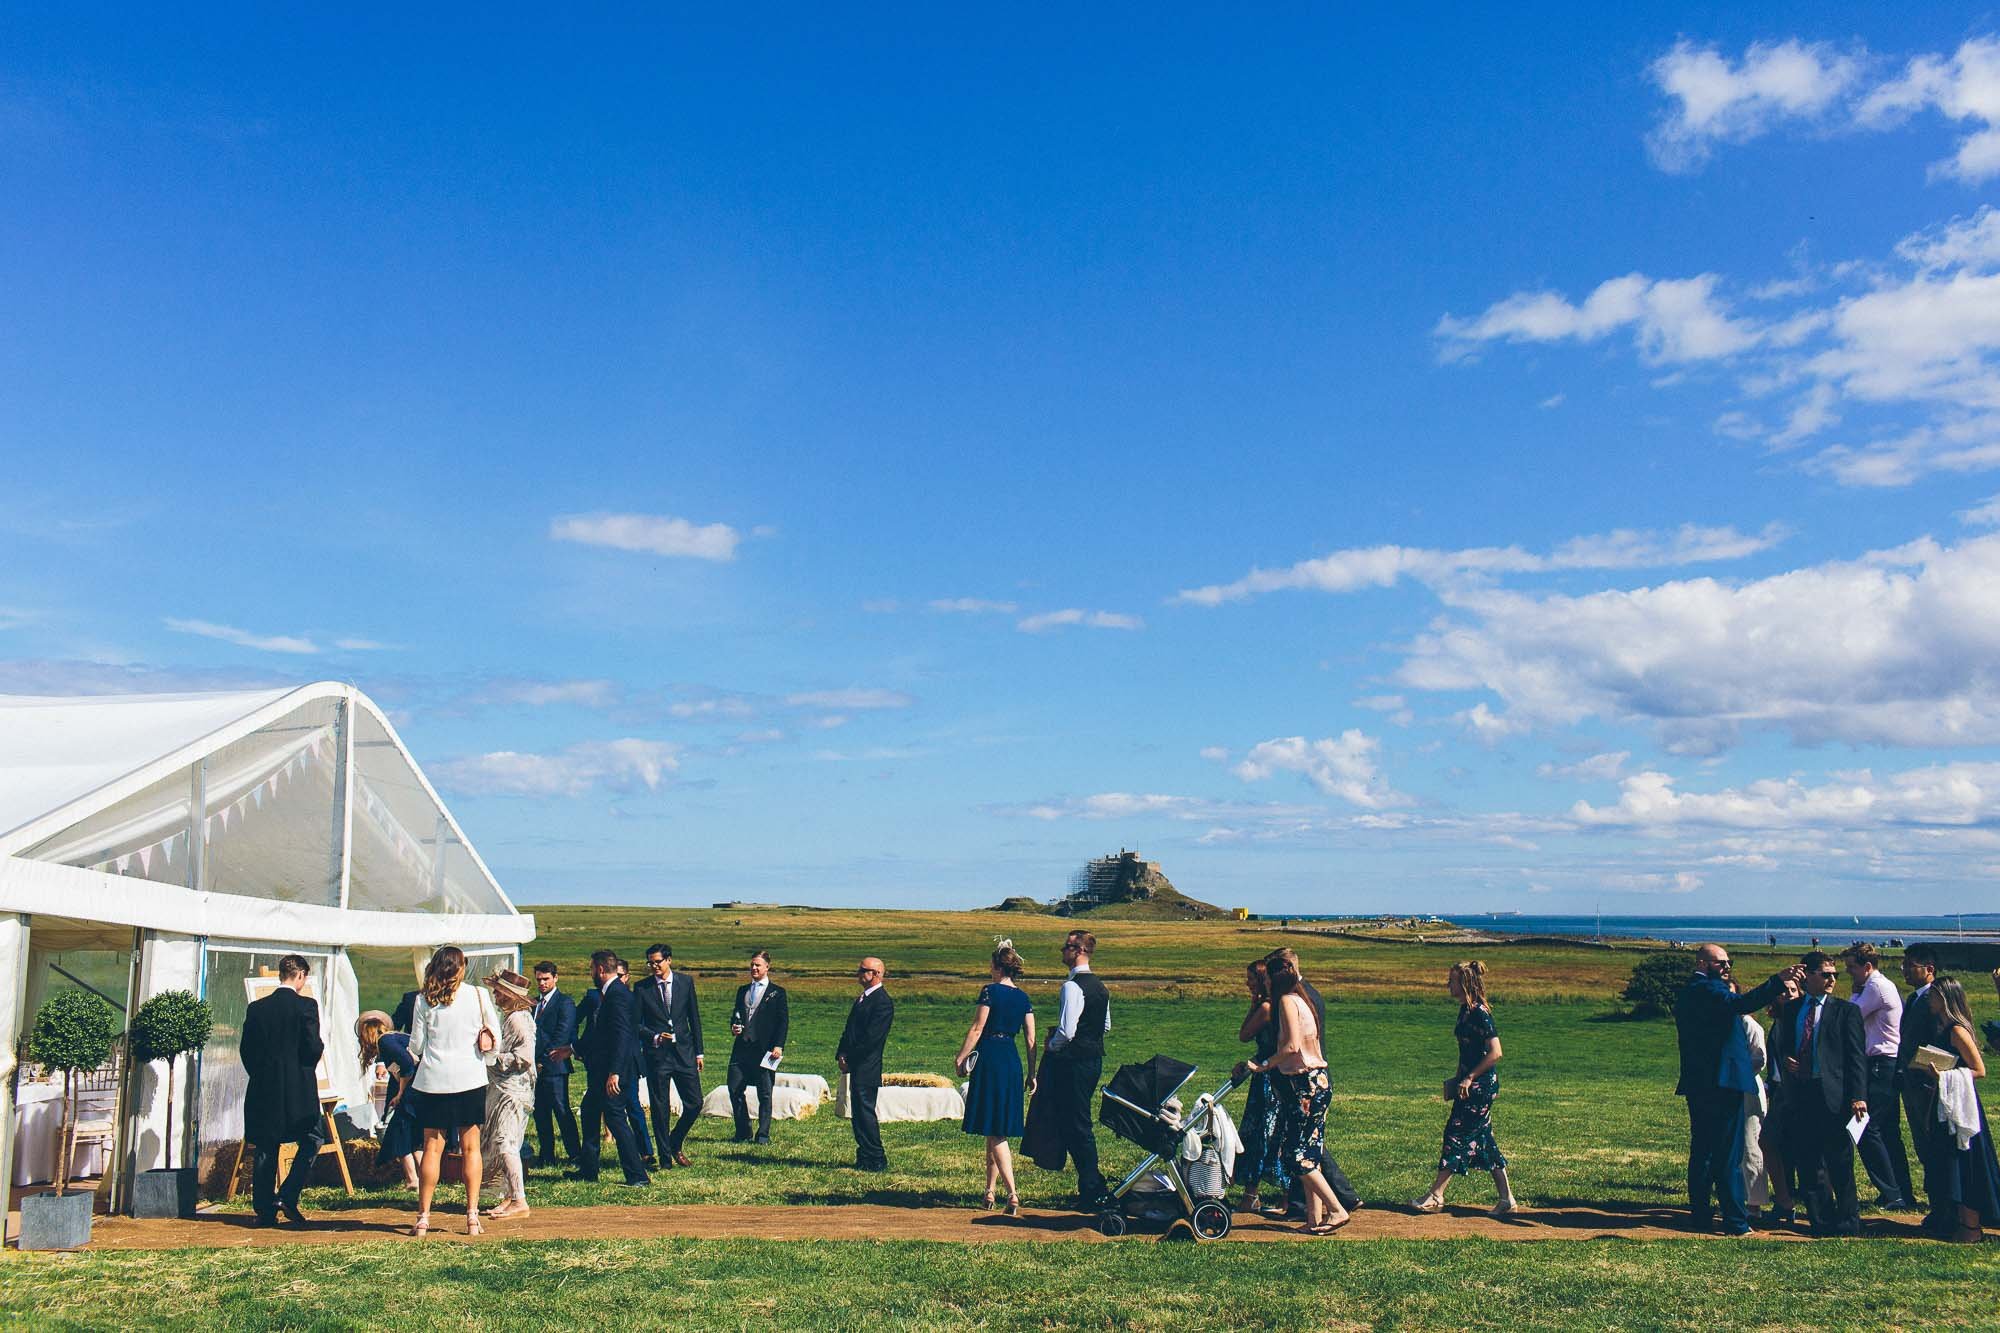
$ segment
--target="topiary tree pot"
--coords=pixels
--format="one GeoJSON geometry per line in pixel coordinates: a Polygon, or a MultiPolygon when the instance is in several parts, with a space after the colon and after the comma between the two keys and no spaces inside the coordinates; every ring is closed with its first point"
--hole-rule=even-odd
{"type": "Polygon", "coordinates": [[[130,1214],[137,1218],[184,1218],[194,1216],[198,1200],[197,1171],[190,1167],[153,1169],[135,1175],[130,1214]]]}
{"type": "Polygon", "coordinates": [[[94,1191],[71,1190],[58,1193],[52,1191],[25,1196],[20,1200],[21,1226],[19,1245],[20,1250],[64,1250],[81,1248],[88,1245],[91,1235],[92,1211],[95,1199],[94,1191]]]}

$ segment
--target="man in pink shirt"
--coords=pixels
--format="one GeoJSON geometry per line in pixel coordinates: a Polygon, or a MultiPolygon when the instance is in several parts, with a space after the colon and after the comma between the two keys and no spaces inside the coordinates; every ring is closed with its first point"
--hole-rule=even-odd
{"type": "Polygon", "coordinates": [[[1891,1212],[1914,1209],[1913,1184],[1901,1134],[1900,1102],[1895,1089],[1903,1005],[1898,989],[1879,969],[1879,955],[1872,944],[1856,943],[1841,953],[1852,983],[1852,996],[1862,1014],[1868,1075],[1867,1086],[1868,1122],[1857,1147],[1865,1171],[1880,1194],[1876,1205],[1891,1212]]]}

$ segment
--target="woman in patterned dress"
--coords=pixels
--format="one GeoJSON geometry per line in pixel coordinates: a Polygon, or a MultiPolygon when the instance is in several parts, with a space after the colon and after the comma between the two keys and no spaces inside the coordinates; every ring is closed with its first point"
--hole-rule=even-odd
{"type": "MultiPolygon", "coordinates": [[[[1283,1194],[1290,1188],[1291,1174],[1281,1151],[1284,1099],[1276,1076],[1268,1071],[1249,1075],[1249,1089],[1244,1114],[1239,1126],[1243,1147],[1236,1160],[1235,1182],[1244,1188],[1242,1212],[1259,1212],[1259,1196],[1263,1183],[1268,1180],[1278,1188],[1280,1199],[1275,1215],[1284,1216],[1283,1194]]],[[[1239,1041],[1255,1041],[1255,1059],[1268,1060],[1275,1052],[1278,1040],[1278,1026],[1273,1017],[1266,961],[1260,958],[1246,968],[1246,983],[1252,1003],[1239,1031],[1239,1041]]]]}
{"type": "Polygon", "coordinates": [[[1275,1072],[1285,1103],[1281,1152],[1305,1196],[1306,1225],[1301,1230],[1315,1236],[1328,1236],[1350,1221],[1350,1214],[1339,1202],[1322,1171],[1325,1119],[1330,1099],[1330,1082],[1314,1010],[1299,989],[1302,978],[1288,952],[1267,959],[1267,974],[1278,1027],[1278,1044],[1269,1058],[1239,1064],[1235,1074],[1275,1072]]]}
{"type": "Polygon", "coordinates": [[[1460,1052],[1456,1075],[1443,1081],[1444,1096],[1454,1104],[1445,1128],[1437,1175],[1429,1191],[1411,1204],[1419,1212],[1433,1213],[1442,1210],[1445,1190],[1452,1177],[1478,1168],[1491,1172],[1499,1198],[1491,1213],[1507,1217],[1518,1209],[1506,1172],[1507,1163],[1492,1133],[1491,1106],[1500,1086],[1496,1067],[1503,1053],[1485,993],[1483,964],[1477,960],[1455,963],[1448,973],[1448,990],[1461,1006],[1454,1032],[1460,1052]]]}
{"type": "Polygon", "coordinates": [[[488,1067],[487,1121],[481,1138],[491,1146],[486,1161],[490,1169],[502,1177],[506,1198],[486,1215],[493,1220],[528,1215],[521,1151],[525,1130],[534,1099],[536,1028],[529,1009],[531,1004],[527,978],[503,969],[486,978],[495,1003],[503,1015],[501,1033],[494,1049],[483,1056],[488,1067]]]}

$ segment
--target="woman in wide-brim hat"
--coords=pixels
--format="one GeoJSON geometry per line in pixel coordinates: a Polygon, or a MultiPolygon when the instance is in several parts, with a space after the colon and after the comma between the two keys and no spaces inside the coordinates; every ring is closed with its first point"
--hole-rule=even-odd
{"type": "Polygon", "coordinates": [[[493,1050],[485,1055],[488,1071],[487,1120],[482,1138],[491,1146],[486,1161],[489,1171],[500,1179],[507,1197],[487,1215],[494,1220],[523,1216],[529,1212],[521,1154],[524,1136],[534,1097],[536,1031],[531,1012],[531,995],[527,978],[507,969],[490,974],[485,981],[502,1016],[500,1036],[493,1050]]]}

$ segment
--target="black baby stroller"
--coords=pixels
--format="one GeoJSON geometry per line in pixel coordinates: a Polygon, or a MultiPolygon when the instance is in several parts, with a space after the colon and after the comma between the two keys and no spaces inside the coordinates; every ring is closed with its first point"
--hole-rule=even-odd
{"type": "Polygon", "coordinates": [[[1224,1196],[1229,1183],[1222,1170],[1213,1128],[1216,1105],[1239,1085],[1232,1079],[1198,1101],[1184,1115],[1173,1099],[1199,1068],[1158,1054],[1150,1060],[1121,1067],[1104,1089],[1099,1121],[1120,1138],[1146,1150],[1149,1155],[1110,1192],[1110,1203],[1097,1215],[1098,1230],[1109,1237],[1126,1233],[1129,1223],[1127,1204],[1135,1187],[1147,1173],[1158,1170],[1172,1186],[1195,1237],[1218,1240],[1230,1232],[1233,1216],[1224,1196]],[[1198,1137],[1199,1154],[1183,1166],[1183,1153],[1191,1134],[1198,1137]]]}

